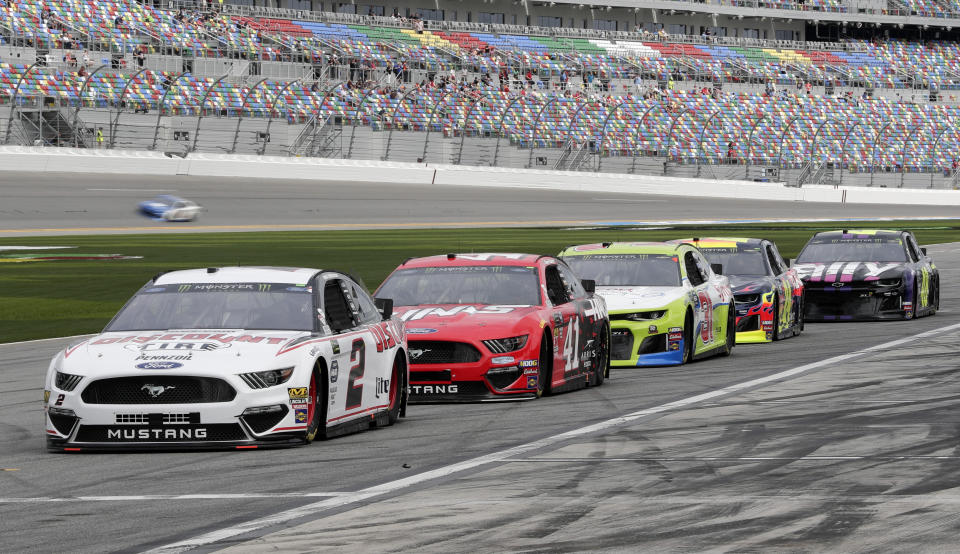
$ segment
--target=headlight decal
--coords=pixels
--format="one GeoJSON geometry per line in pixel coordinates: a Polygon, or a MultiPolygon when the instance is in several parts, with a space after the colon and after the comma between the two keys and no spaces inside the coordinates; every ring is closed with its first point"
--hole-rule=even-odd
{"type": "Polygon", "coordinates": [[[288,367],[279,369],[239,374],[239,376],[251,389],[260,389],[272,387],[287,382],[293,373],[295,367],[288,367]]]}
{"type": "Polygon", "coordinates": [[[519,336],[497,339],[488,339],[482,341],[487,348],[493,353],[500,354],[517,351],[523,348],[526,344],[529,335],[521,335],[519,336]]]}

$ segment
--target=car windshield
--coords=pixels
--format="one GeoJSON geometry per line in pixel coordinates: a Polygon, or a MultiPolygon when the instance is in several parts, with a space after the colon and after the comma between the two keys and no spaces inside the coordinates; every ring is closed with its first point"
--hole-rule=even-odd
{"type": "Polygon", "coordinates": [[[588,255],[564,257],[564,261],[582,278],[594,280],[597,286],[680,286],[680,277],[678,257],[671,255],[637,254],[592,254],[588,255]]]}
{"type": "Polygon", "coordinates": [[[125,331],[183,329],[232,329],[313,331],[312,287],[273,283],[185,283],[144,287],[130,300],[108,325],[105,331],[125,331]]]}
{"type": "Polygon", "coordinates": [[[392,299],[395,306],[406,306],[426,304],[491,304],[514,305],[540,305],[540,287],[536,268],[517,266],[445,266],[402,269],[395,271],[381,286],[376,297],[392,299]]]}
{"type": "Polygon", "coordinates": [[[721,264],[723,275],[750,276],[759,276],[768,275],[768,270],[764,259],[764,255],[759,246],[748,246],[741,248],[699,248],[711,264],[721,264]]]}
{"type": "Polygon", "coordinates": [[[821,238],[814,237],[804,248],[797,259],[797,263],[827,263],[845,261],[902,262],[907,261],[905,250],[900,237],[882,237],[866,235],[842,238],[835,235],[821,238]]]}

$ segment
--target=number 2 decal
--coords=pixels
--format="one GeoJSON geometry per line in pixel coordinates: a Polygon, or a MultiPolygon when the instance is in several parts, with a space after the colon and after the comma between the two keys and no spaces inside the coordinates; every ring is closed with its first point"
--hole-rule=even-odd
{"type": "Polygon", "coordinates": [[[365,368],[365,344],[363,340],[359,338],[353,341],[351,349],[350,360],[351,364],[349,374],[346,398],[346,410],[358,407],[362,404],[362,397],[363,385],[355,382],[363,377],[365,368]]]}

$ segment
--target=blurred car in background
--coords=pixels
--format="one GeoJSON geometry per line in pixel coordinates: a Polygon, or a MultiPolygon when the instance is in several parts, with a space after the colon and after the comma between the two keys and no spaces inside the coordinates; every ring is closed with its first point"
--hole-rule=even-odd
{"type": "Polygon", "coordinates": [[[195,220],[203,208],[192,201],[170,195],[159,195],[155,199],[142,202],[138,205],[138,212],[144,215],[155,219],[173,222],[178,222],[191,221],[195,220]]]}

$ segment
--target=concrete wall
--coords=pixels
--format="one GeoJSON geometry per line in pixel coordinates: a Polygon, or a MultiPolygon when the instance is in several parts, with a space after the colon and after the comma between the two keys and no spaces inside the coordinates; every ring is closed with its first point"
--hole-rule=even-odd
{"type": "Polygon", "coordinates": [[[21,171],[99,173],[142,175],[186,175],[216,177],[238,177],[339,180],[344,181],[378,181],[388,183],[414,183],[456,186],[486,186],[651,194],[726,198],[767,199],[839,203],[873,203],[927,205],[960,205],[960,191],[811,186],[795,188],[774,183],[614,174],[589,174],[573,172],[392,162],[238,155],[196,154],[183,158],[158,152],[124,150],[102,151],[62,148],[8,147],[0,147],[0,170],[21,171]]]}

